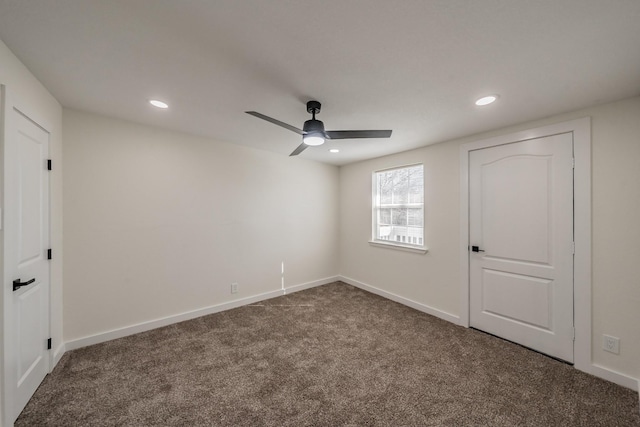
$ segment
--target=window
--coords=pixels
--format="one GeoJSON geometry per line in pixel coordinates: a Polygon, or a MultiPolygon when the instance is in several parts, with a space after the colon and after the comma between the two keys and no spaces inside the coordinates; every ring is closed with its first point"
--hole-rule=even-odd
{"type": "Polygon", "coordinates": [[[373,178],[373,232],[372,243],[379,243],[413,248],[424,249],[424,180],[423,165],[413,165],[411,166],[385,170],[375,172],[373,178]]]}

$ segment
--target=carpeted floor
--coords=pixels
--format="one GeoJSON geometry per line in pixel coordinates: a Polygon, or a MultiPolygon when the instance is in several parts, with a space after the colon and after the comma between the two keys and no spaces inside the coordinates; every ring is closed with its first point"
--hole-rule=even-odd
{"type": "Polygon", "coordinates": [[[565,364],[475,330],[462,328],[339,282],[66,353],[40,387],[19,418],[15,426],[346,426],[640,426],[638,393],[580,372],[565,364]]]}

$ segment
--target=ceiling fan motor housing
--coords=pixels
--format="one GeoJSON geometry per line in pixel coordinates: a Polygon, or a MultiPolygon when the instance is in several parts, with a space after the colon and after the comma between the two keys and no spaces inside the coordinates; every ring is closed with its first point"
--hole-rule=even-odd
{"type": "Polygon", "coordinates": [[[303,131],[307,134],[315,134],[319,133],[323,135],[324,135],[324,125],[322,121],[314,119],[311,119],[304,122],[303,131]]]}
{"type": "Polygon", "coordinates": [[[312,119],[305,121],[303,128],[303,130],[307,136],[312,136],[326,138],[325,133],[324,126],[323,122],[315,119],[315,115],[319,113],[321,108],[321,103],[315,100],[311,100],[306,103],[308,113],[312,114],[312,119]]]}

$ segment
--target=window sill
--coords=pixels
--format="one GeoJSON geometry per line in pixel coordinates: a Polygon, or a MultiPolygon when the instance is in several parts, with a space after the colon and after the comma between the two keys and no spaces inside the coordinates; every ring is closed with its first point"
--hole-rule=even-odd
{"type": "Polygon", "coordinates": [[[369,245],[373,246],[404,251],[409,252],[424,254],[428,252],[428,247],[418,247],[400,244],[396,243],[376,241],[369,241],[369,245]]]}

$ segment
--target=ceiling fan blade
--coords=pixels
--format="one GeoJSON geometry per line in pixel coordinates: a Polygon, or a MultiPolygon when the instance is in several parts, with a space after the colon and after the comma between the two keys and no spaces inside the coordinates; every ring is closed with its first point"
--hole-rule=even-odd
{"type": "Polygon", "coordinates": [[[290,155],[291,156],[296,156],[302,152],[308,147],[309,147],[307,144],[303,143],[295,149],[290,155]]]}
{"type": "Polygon", "coordinates": [[[326,131],[325,134],[328,139],[343,139],[366,138],[388,138],[391,136],[392,130],[340,130],[338,131],[326,131]]]}
{"type": "Polygon", "coordinates": [[[247,114],[254,116],[277,125],[294,132],[300,135],[306,134],[302,130],[273,118],[254,111],[246,111],[247,114]]]}

